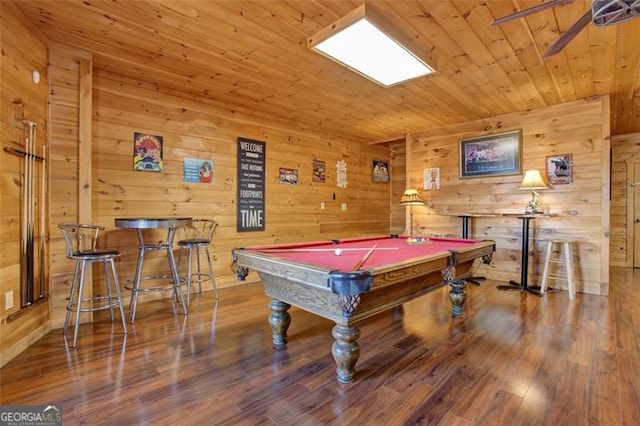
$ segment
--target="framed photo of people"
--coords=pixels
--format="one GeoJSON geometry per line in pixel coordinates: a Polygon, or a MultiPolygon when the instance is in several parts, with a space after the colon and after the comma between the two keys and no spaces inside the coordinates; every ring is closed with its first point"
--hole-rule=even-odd
{"type": "Polygon", "coordinates": [[[459,154],[460,160],[460,178],[469,178],[493,176],[514,175],[521,174],[522,152],[522,130],[513,131],[465,139],[460,140],[459,154]]]}
{"type": "Polygon", "coordinates": [[[436,190],[440,189],[440,167],[435,167],[431,168],[427,168],[423,170],[423,190],[436,190]]]}
{"type": "Polygon", "coordinates": [[[387,162],[378,160],[372,160],[372,178],[373,182],[377,182],[388,183],[389,181],[389,166],[387,162]]]}

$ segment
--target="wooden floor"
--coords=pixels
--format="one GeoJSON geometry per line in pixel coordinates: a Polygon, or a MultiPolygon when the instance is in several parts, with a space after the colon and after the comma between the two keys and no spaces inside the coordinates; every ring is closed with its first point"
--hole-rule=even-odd
{"type": "Polygon", "coordinates": [[[50,333],[0,370],[2,404],[62,404],[64,424],[170,424],[321,425],[325,424],[374,425],[417,424],[465,425],[637,425],[640,417],[640,272],[627,269],[612,270],[610,297],[580,295],[571,303],[566,292],[549,292],[543,299],[526,293],[496,291],[494,282],[486,282],[480,287],[470,286],[465,317],[452,320],[445,288],[405,304],[402,319],[388,312],[361,322],[361,357],[357,365],[357,381],[350,385],[337,384],[330,348],[332,323],[294,308],[287,350],[274,351],[267,319],[268,301],[260,285],[221,290],[217,309],[210,293],[196,296],[189,316],[173,315],[168,301],[151,302],[140,305],[136,322],[125,339],[118,327],[107,322],[83,326],[78,349],[66,349],[59,329],[50,333]]]}

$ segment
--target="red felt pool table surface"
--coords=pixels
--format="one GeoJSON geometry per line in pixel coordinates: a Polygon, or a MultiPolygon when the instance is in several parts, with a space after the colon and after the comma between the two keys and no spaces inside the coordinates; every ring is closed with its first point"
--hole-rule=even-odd
{"type": "Polygon", "coordinates": [[[266,245],[247,248],[247,250],[265,253],[290,261],[320,266],[342,271],[352,270],[369,251],[372,247],[376,248],[361,267],[363,269],[371,268],[444,252],[462,249],[478,242],[478,240],[470,239],[432,237],[421,243],[409,243],[406,235],[395,238],[387,236],[384,237],[375,237],[355,238],[330,241],[320,241],[290,244],[266,245]],[[339,256],[334,253],[336,249],[343,250],[339,256]]]}

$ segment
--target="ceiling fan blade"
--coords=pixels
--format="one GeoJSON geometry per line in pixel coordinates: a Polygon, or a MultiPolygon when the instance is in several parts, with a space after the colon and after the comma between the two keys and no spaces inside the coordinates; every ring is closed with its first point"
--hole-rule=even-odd
{"type": "Polygon", "coordinates": [[[544,58],[551,56],[559,52],[585,27],[592,21],[592,9],[590,8],[578,20],[552,45],[549,48],[542,56],[544,58]]]}
{"type": "Polygon", "coordinates": [[[543,3],[499,18],[494,19],[491,25],[497,25],[513,20],[541,11],[554,7],[570,3],[571,3],[575,0],[550,0],[549,2],[543,3]]]}

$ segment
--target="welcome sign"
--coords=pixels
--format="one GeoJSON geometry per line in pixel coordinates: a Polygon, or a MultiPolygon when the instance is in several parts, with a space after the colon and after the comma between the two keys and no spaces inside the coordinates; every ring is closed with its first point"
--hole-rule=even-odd
{"type": "Polygon", "coordinates": [[[261,141],[252,140],[239,137],[237,154],[238,160],[238,176],[237,180],[238,184],[237,205],[237,232],[265,231],[265,173],[266,143],[261,141]]]}

